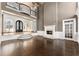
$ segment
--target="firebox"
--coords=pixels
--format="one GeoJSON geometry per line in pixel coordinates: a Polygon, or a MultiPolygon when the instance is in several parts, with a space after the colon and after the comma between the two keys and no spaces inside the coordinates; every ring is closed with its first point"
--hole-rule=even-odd
{"type": "Polygon", "coordinates": [[[46,31],[46,33],[52,35],[53,34],[52,31],[46,31]]]}

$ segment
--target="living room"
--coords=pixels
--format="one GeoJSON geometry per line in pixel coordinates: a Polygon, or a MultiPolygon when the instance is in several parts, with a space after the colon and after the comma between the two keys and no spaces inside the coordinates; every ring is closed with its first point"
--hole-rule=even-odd
{"type": "Polygon", "coordinates": [[[71,55],[79,55],[79,19],[78,21],[79,15],[79,3],[77,2],[0,2],[0,46],[1,44],[0,48],[1,48],[0,52],[3,52],[1,53],[0,54],[1,56],[12,55],[19,56],[23,55],[27,56],[28,55],[33,56],[31,55],[36,56],[36,55],[39,56],[44,56],[48,55],[53,56],[53,55],[57,56],[62,55],[66,56],[71,55]],[[67,49],[71,49],[72,50],[67,50],[67,49]],[[24,50],[21,50],[22,48],[24,50]],[[19,49],[20,47],[21,49],[19,49]],[[18,48],[15,48],[16,47],[18,48]]]}

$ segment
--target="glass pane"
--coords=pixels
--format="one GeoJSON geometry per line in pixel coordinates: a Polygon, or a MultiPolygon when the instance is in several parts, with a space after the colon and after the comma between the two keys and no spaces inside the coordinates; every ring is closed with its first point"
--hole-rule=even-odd
{"type": "Polygon", "coordinates": [[[22,31],[22,22],[20,22],[20,28],[22,31]]]}
{"type": "Polygon", "coordinates": [[[72,24],[65,24],[65,37],[70,38],[72,38],[72,32],[73,28],[72,30],[72,24]]]}
{"type": "Polygon", "coordinates": [[[19,27],[19,22],[17,22],[16,30],[17,29],[18,31],[19,27]]]}

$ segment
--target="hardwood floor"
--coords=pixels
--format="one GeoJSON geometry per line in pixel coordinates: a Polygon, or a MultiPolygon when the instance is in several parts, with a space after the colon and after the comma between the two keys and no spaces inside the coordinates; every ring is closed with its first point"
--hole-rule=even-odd
{"type": "Polygon", "coordinates": [[[79,44],[76,42],[68,40],[54,39],[50,39],[39,36],[37,36],[30,39],[26,40],[18,40],[20,39],[16,40],[3,41],[0,46],[0,56],[79,56],[79,44]]]}

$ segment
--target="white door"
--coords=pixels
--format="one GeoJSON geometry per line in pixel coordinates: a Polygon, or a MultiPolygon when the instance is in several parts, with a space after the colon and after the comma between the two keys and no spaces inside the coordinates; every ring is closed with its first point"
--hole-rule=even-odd
{"type": "Polygon", "coordinates": [[[63,25],[63,29],[65,36],[65,38],[74,38],[76,31],[76,24],[75,19],[66,19],[68,20],[64,20],[63,25]]]}
{"type": "Polygon", "coordinates": [[[73,22],[69,23],[66,23],[65,26],[65,37],[68,38],[73,38],[73,30],[74,32],[73,26],[73,22]]]}

